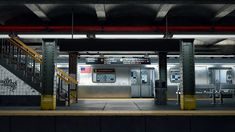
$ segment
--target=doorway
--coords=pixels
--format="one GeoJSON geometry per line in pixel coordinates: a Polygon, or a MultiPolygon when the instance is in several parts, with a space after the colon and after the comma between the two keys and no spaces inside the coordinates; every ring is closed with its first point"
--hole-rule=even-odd
{"type": "Polygon", "coordinates": [[[153,97],[154,85],[155,81],[154,68],[135,68],[131,69],[131,97],[149,97],[153,97]]]}

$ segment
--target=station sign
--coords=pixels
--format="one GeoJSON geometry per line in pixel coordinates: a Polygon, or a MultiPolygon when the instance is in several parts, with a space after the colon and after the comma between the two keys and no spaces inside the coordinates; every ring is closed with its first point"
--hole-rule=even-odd
{"type": "Polygon", "coordinates": [[[113,58],[86,58],[86,64],[151,64],[150,58],[140,57],[122,58],[124,57],[117,57],[113,58]]]}
{"type": "Polygon", "coordinates": [[[86,58],[86,64],[104,64],[104,58],[86,58]]]}

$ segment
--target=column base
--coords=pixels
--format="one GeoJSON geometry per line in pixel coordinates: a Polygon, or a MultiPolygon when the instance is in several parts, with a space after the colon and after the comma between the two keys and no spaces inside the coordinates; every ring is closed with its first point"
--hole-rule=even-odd
{"type": "Polygon", "coordinates": [[[41,95],[41,110],[55,110],[56,108],[56,95],[41,95]]]}
{"type": "Polygon", "coordinates": [[[194,95],[180,95],[180,104],[181,110],[195,110],[196,108],[196,100],[194,95]]]}
{"type": "Polygon", "coordinates": [[[155,88],[155,104],[160,105],[166,105],[167,103],[167,89],[165,88],[155,88]]]}
{"type": "Polygon", "coordinates": [[[77,103],[77,97],[76,99],[77,94],[77,90],[73,89],[71,89],[70,92],[70,97],[71,101],[70,99],[70,104],[75,103],[77,103]]]}

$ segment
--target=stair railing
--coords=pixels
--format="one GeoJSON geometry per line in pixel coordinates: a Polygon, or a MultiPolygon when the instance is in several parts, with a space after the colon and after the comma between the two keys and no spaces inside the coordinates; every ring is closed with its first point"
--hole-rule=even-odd
{"type": "MultiPolygon", "coordinates": [[[[1,46],[1,54],[4,56],[8,55],[7,56],[15,59],[11,59],[11,61],[16,60],[17,62],[17,67],[20,68],[24,68],[26,77],[29,73],[31,74],[34,81],[39,81],[41,82],[40,78],[41,76],[41,72],[42,56],[30,47],[28,46],[17,37],[12,37],[8,39],[8,42],[7,42],[3,40],[3,42],[1,46]],[[13,57],[16,56],[16,58],[13,57]]],[[[72,97],[77,100],[77,92],[76,93],[75,97],[71,94],[70,93],[70,85],[75,85],[76,91],[77,91],[77,88],[78,81],[72,77],[62,70],[56,67],[55,66],[57,80],[60,80],[60,82],[65,82],[67,85],[67,94],[69,95],[67,100],[66,98],[66,100],[70,106],[70,97],[72,97]]],[[[58,95],[59,96],[58,99],[59,99],[62,93],[66,93],[65,89],[61,90],[58,95]]]]}

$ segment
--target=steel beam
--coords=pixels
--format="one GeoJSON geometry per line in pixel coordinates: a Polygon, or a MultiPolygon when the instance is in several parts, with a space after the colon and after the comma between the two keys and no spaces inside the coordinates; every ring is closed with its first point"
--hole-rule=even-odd
{"type": "Polygon", "coordinates": [[[225,40],[227,39],[217,39],[209,41],[209,43],[208,43],[203,44],[209,47],[210,46],[216,45],[216,44],[225,40]]]}
{"type": "Polygon", "coordinates": [[[49,21],[49,19],[42,9],[41,9],[39,5],[35,4],[25,4],[26,7],[30,10],[41,19],[44,21],[49,21]]]}
{"type": "MultiPolygon", "coordinates": [[[[76,25],[73,27],[74,33],[103,33],[101,32],[119,33],[123,34],[124,33],[130,34],[130,32],[143,33],[150,33],[150,34],[154,33],[158,34],[159,33],[164,33],[166,30],[166,26],[154,25],[155,26],[150,25],[142,26],[113,26],[103,25],[105,26],[96,25],[90,26],[82,25],[80,26],[76,25]]],[[[12,32],[22,34],[31,34],[33,33],[38,34],[44,34],[65,33],[71,33],[71,26],[53,26],[39,25],[33,26],[23,25],[15,25],[11,26],[0,26],[0,32],[3,33],[8,33],[12,32]]],[[[181,25],[183,26],[168,26],[167,29],[170,32],[172,32],[172,34],[176,33],[189,34],[187,33],[198,34],[229,34],[227,35],[232,34],[235,32],[235,26],[187,26],[181,25]]]]}
{"type": "Polygon", "coordinates": [[[54,83],[55,67],[54,62],[56,51],[56,41],[54,40],[43,40],[42,47],[43,51],[42,56],[43,54],[42,69],[42,86],[41,105],[41,109],[46,110],[54,110],[56,107],[56,97],[54,87],[54,83]]]}
{"type": "Polygon", "coordinates": [[[226,16],[235,10],[235,5],[228,4],[224,6],[223,5],[222,9],[221,9],[217,12],[215,16],[215,20],[216,20],[220,19],[226,16]]]}
{"type": "Polygon", "coordinates": [[[195,74],[194,53],[194,49],[193,40],[182,40],[180,46],[180,70],[181,74],[180,91],[181,95],[180,96],[180,105],[182,110],[191,110],[196,108],[195,91],[195,74]]]}
{"type": "Polygon", "coordinates": [[[95,8],[97,17],[99,20],[105,20],[106,18],[105,5],[103,4],[95,4],[95,8]]]}
{"type": "Polygon", "coordinates": [[[164,4],[160,6],[160,9],[159,9],[155,19],[157,20],[161,20],[161,19],[165,18],[165,17],[170,10],[174,5],[175,4],[164,4]]]}
{"type": "Polygon", "coordinates": [[[0,3],[1,4],[15,4],[13,5],[20,4],[58,4],[105,4],[103,3],[108,4],[230,4],[235,3],[235,1],[233,0],[19,0],[1,0],[0,3]]]}

